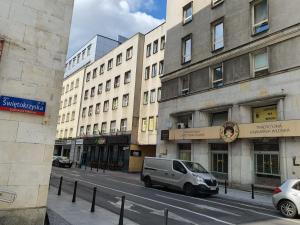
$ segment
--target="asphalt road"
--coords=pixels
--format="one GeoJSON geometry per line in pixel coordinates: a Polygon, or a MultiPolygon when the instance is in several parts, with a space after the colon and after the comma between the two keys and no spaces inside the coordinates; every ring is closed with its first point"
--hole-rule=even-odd
{"type": "Polygon", "coordinates": [[[183,196],[183,194],[159,188],[145,188],[139,180],[137,175],[107,171],[106,173],[87,170],[75,169],[65,169],[53,167],[50,182],[52,186],[58,187],[60,175],[64,177],[62,191],[72,194],[75,180],[78,181],[77,197],[91,201],[93,187],[97,187],[97,193],[96,204],[115,213],[120,213],[121,196],[126,195],[125,213],[125,217],[141,225],[163,225],[164,208],[169,210],[169,221],[168,225],[187,225],[240,224],[279,225],[296,224],[300,224],[300,219],[287,219],[282,217],[274,208],[232,200],[224,199],[217,196],[205,198],[183,196]]]}

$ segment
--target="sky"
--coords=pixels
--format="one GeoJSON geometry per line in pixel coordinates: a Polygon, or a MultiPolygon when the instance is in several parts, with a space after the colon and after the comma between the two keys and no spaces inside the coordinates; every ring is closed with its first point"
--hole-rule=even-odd
{"type": "Polygon", "coordinates": [[[166,0],[75,0],[73,14],[70,37],[69,43],[68,56],[69,57],[97,34],[103,35],[113,39],[117,39],[118,35],[121,35],[129,38],[137,32],[146,33],[160,24],[165,21],[166,5],[166,0]]]}

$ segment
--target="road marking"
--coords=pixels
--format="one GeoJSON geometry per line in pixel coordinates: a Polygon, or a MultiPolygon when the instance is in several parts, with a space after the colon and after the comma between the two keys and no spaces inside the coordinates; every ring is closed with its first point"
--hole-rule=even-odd
{"type": "MultiPolygon", "coordinates": [[[[210,216],[190,210],[176,206],[162,202],[152,199],[151,199],[137,195],[119,190],[101,185],[84,180],[80,179],[77,179],[77,182],[78,181],[89,184],[99,187],[117,192],[128,195],[134,196],[134,197],[142,199],[160,204],[173,208],[188,212],[199,216],[204,217],[211,220],[225,224],[231,225],[235,225],[235,224],[210,216]]],[[[73,179],[72,177],[68,177],[66,178],[73,179]]]]}
{"type": "Polygon", "coordinates": [[[115,182],[120,183],[122,183],[134,186],[140,187],[144,187],[145,186],[130,183],[116,180],[115,179],[106,177],[105,179],[115,182]]]}
{"type": "Polygon", "coordinates": [[[196,203],[188,202],[186,201],[173,198],[162,195],[156,194],[156,196],[165,198],[176,201],[192,205],[198,208],[203,209],[214,211],[235,216],[240,217],[241,215],[234,213],[230,212],[220,209],[217,208],[204,205],[194,204],[196,203]]]}

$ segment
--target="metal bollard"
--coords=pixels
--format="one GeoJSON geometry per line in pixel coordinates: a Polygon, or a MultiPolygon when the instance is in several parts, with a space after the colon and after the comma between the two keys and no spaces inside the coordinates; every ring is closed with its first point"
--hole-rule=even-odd
{"type": "Polygon", "coordinates": [[[123,225],[124,212],[125,200],[125,196],[122,196],[121,210],[120,211],[119,225],[123,225]]]}
{"type": "Polygon", "coordinates": [[[92,213],[95,212],[95,207],[96,195],[97,189],[95,186],[93,192],[93,196],[91,210],[92,213]]]}
{"type": "Polygon", "coordinates": [[[225,188],[224,186],[225,190],[225,194],[227,194],[227,180],[225,180],[225,185],[224,183],[225,188]]]}
{"type": "Polygon", "coordinates": [[[168,225],[168,209],[165,209],[164,212],[164,225],[168,225]]]}
{"type": "Polygon", "coordinates": [[[254,196],[254,184],[251,184],[252,194],[252,199],[256,198],[254,196]]]}
{"type": "Polygon", "coordinates": [[[61,195],[61,191],[62,187],[63,178],[61,175],[60,179],[60,183],[59,185],[58,194],[56,195],[60,196],[61,195]]]}
{"type": "Polygon", "coordinates": [[[77,181],[75,181],[74,188],[73,196],[72,201],[73,203],[76,202],[77,186],[77,181]]]}

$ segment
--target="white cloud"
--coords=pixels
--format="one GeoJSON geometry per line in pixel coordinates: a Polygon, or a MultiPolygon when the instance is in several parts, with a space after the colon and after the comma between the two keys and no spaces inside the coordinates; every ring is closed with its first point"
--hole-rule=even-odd
{"type": "Polygon", "coordinates": [[[75,0],[75,4],[69,45],[69,51],[68,55],[72,54],[84,44],[97,34],[100,34],[117,40],[118,35],[129,37],[138,32],[145,33],[162,23],[163,21],[143,12],[142,9],[151,10],[155,5],[153,0],[75,0]]]}

